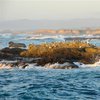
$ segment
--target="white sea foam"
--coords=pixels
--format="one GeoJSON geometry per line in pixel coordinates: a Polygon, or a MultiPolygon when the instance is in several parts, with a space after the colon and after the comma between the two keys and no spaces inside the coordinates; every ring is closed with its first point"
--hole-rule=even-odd
{"type": "Polygon", "coordinates": [[[4,34],[0,34],[0,37],[5,38],[9,38],[14,34],[10,33],[2,33],[4,34]]]}
{"type": "MultiPolygon", "coordinates": [[[[71,69],[72,67],[73,66],[74,66],[74,65],[68,62],[61,64],[57,63],[51,64],[50,63],[45,65],[45,66],[43,67],[48,68],[61,69],[71,69]]],[[[74,67],[73,67],[73,68],[74,68],[74,67]]]]}
{"type": "MultiPolygon", "coordinates": [[[[30,64],[28,64],[25,68],[25,69],[38,68],[48,68],[46,69],[50,68],[49,69],[55,68],[53,69],[60,69],[58,68],[63,69],[63,68],[66,69],[71,69],[71,66],[67,68],[67,66],[71,65],[67,62],[62,64],[57,63],[51,64],[49,63],[44,66],[45,67],[40,66],[36,66],[36,63],[30,64]]],[[[96,67],[100,67],[100,59],[99,61],[94,63],[95,64],[85,64],[78,62],[72,62],[80,68],[86,68],[90,67],[91,68],[96,67]]],[[[17,68],[17,66],[15,67],[11,67],[11,65],[9,64],[17,62],[15,61],[0,61],[0,69],[8,69],[17,68]]],[[[18,69],[23,69],[23,66],[19,66],[18,69]]]]}
{"type": "Polygon", "coordinates": [[[98,61],[93,64],[85,64],[78,62],[74,62],[74,64],[81,68],[90,67],[99,67],[100,65],[100,60],[98,61]]]}
{"type": "MultiPolygon", "coordinates": [[[[78,62],[72,62],[80,68],[85,68],[92,67],[90,68],[95,67],[99,67],[100,65],[100,60],[98,61],[93,64],[85,64],[78,62]]],[[[64,68],[66,66],[69,66],[69,63],[68,62],[61,64],[57,63],[51,64],[50,63],[45,65],[44,67],[47,68],[56,68],[54,69],[59,68],[64,68]]],[[[68,67],[66,67],[66,68],[67,68],[68,67]]]]}
{"type": "Polygon", "coordinates": [[[46,39],[50,39],[48,38],[55,39],[59,39],[64,41],[64,37],[66,36],[60,35],[32,35],[34,36],[30,36],[26,37],[27,40],[31,40],[42,39],[40,40],[46,39]]]}
{"type": "Polygon", "coordinates": [[[3,60],[1,61],[0,62],[1,63],[16,63],[17,61],[18,60],[13,61],[3,60]]]}

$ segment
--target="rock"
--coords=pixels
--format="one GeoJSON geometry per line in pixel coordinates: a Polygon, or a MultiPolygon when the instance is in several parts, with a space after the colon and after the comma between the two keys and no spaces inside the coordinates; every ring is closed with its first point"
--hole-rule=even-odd
{"type": "Polygon", "coordinates": [[[23,43],[15,43],[11,41],[9,43],[9,48],[26,48],[26,45],[23,43]]]}
{"type": "MultiPolygon", "coordinates": [[[[47,68],[62,69],[68,69],[77,68],[79,67],[72,63],[75,62],[81,62],[85,64],[92,64],[97,61],[100,57],[100,48],[89,47],[92,45],[88,44],[79,42],[65,43],[67,42],[61,42],[57,43],[53,43],[45,44],[38,45],[38,46],[33,44],[29,46],[27,50],[25,49],[19,48],[20,46],[18,48],[14,48],[17,46],[15,46],[12,48],[7,47],[2,49],[1,51],[0,49],[0,60],[17,60],[18,62],[16,66],[18,66],[18,65],[22,67],[23,68],[27,67],[26,66],[26,64],[22,65],[20,65],[20,62],[24,62],[29,64],[31,63],[35,63],[40,66],[43,66],[47,68]],[[81,49],[80,47],[81,45],[81,49]]],[[[25,46],[23,44],[10,42],[9,45],[13,44],[16,45],[21,45],[25,46]]]]}
{"type": "Polygon", "coordinates": [[[25,68],[29,65],[28,63],[24,62],[19,62],[17,67],[20,68],[24,69],[25,68]]]}
{"type": "Polygon", "coordinates": [[[7,48],[2,48],[4,49],[0,50],[0,52],[7,54],[18,55],[22,52],[26,50],[25,49],[17,48],[11,48],[5,47],[7,48]]]}
{"type": "Polygon", "coordinates": [[[14,64],[10,63],[0,63],[0,69],[10,69],[15,67],[14,64]]]}
{"type": "Polygon", "coordinates": [[[39,65],[43,66],[48,63],[56,63],[56,62],[60,63],[64,63],[68,60],[72,60],[70,61],[74,60],[76,62],[81,62],[86,64],[90,64],[95,62],[95,55],[96,57],[99,53],[100,55],[100,48],[93,46],[93,45],[78,41],[75,41],[71,42],[56,42],[44,44],[37,45],[39,46],[33,44],[29,45],[28,49],[24,52],[21,52],[20,56],[25,57],[35,57],[37,58],[38,57],[42,59],[36,61],[37,65],[39,65]]]}
{"type": "Polygon", "coordinates": [[[11,48],[5,47],[7,48],[2,48],[4,49],[0,50],[0,59],[3,60],[1,59],[10,60],[16,60],[17,57],[19,57],[21,52],[25,51],[25,49],[17,48],[11,48]]]}
{"type": "Polygon", "coordinates": [[[12,58],[16,58],[11,54],[0,52],[0,60],[10,60],[8,59],[13,60],[15,60],[12,58]]]}
{"type": "Polygon", "coordinates": [[[13,61],[1,61],[0,64],[0,69],[4,69],[15,68],[22,68],[22,69],[26,68],[29,64],[25,62],[13,61]]]}
{"type": "Polygon", "coordinates": [[[44,67],[47,68],[60,69],[67,69],[80,68],[78,66],[72,63],[66,62],[67,63],[59,64],[60,63],[50,64],[50,63],[45,65],[44,67]]]}

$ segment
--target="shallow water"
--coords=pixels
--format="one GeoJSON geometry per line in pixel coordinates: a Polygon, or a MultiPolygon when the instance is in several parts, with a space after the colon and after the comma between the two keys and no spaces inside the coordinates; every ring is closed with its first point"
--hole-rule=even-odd
{"type": "Polygon", "coordinates": [[[0,100],[100,100],[100,69],[98,66],[97,68],[93,68],[77,69],[67,70],[49,69],[37,68],[20,70],[16,69],[10,70],[0,70],[0,100]]]}

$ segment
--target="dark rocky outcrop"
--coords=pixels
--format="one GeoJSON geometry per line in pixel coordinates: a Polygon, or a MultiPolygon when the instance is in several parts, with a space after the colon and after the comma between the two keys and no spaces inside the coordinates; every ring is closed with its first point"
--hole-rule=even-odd
{"type": "Polygon", "coordinates": [[[18,48],[11,48],[7,47],[2,49],[1,51],[0,49],[0,60],[17,60],[17,66],[22,64],[22,68],[26,67],[27,65],[26,63],[35,63],[40,66],[41,64],[41,66],[45,66],[47,68],[49,68],[51,65],[51,68],[60,69],[64,69],[77,68],[79,67],[72,63],[75,62],[81,62],[85,64],[91,64],[95,63],[99,58],[100,60],[100,48],[98,47],[96,47],[90,44],[79,42],[69,42],[71,43],[63,42],[59,42],[55,43],[51,43],[38,45],[31,44],[31,46],[30,44],[27,50],[26,49],[18,48]],[[67,62],[67,63],[65,66],[64,64],[67,62]],[[59,63],[59,65],[55,64],[58,63],[59,63]],[[46,66],[47,64],[49,66],[46,66]],[[23,61],[24,63],[22,63],[23,61]]]}
{"type": "Polygon", "coordinates": [[[15,43],[11,41],[9,43],[9,48],[26,48],[26,45],[23,43],[15,43]]]}
{"type": "Polygon", "coordinates": [[[80,68],[78,66],[72,63],[68,62],[61,64],[57,63],[53,64],[49,64],[51,63],[45,65],[45,68],[49,68],[58,69],[67,69],[80,68]]]}
{"type": "Polygon", "coordinates": [[[16,48],[11,48],[5,47],[7,48],[2,48],[4,49],[0,50],[0,59],[3,60],[1,59],[8,60],[14,60],[18,58],[19,56],[20,58],[20,53],[24,51],[26,51],[26,49],[16,48]]]}

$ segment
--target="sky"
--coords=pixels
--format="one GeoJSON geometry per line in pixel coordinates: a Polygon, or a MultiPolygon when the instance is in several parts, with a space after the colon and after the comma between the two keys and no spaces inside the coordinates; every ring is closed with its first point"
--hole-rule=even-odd
{"type": "Polygon", "coordinates": [[[0,20],[14,20],[23,19],[40,20],[62,20],[73,19],[80,18],[78,19],[85,18],[100,18],[100,0],[0,0],[0,20]]]}

